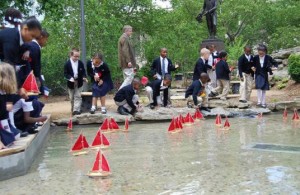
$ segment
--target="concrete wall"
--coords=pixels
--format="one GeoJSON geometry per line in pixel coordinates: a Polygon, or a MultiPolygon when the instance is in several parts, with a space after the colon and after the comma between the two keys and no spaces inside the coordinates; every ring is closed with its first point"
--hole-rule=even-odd
{"type": "Polygon", "coordinates": [[[36,156],[40,151],[48,135],[50,128],[50,117],[49,115],[48,119],[41,128],[36,136],[32,141],[28,147],[24,151],[6,156],[0,157],[0,181],[23,175],[27,173],[31,166],[36,156]]]}

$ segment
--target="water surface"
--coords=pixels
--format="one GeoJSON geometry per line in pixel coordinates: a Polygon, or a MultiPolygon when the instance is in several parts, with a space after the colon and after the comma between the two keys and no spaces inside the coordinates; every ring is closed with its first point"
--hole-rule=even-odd
{"type": "Polygon", "coordinates": [[[0,182],[0,189],[1,195],[20,194],[128,194],[171,194],[175,195],[192,194],[300,194],[300,152],[294,151],[266,151],[249,148],[256,143],[263,143],[293,146],[300,146],[300,126],[290,121],[283,122],[281,115],[269,115],[260,120],[253,118],[242,118],[230,119],[232,127],[230,131],[226,132],[217,130],[212,119],[199,122],[193,126],[185,127],[183,133],[171,135],[167,133],[168,123],[131,124],[129,133],[121,133],[106,134],[111,143],[111,147],[103,151],[112,169],[112,176],[104,179],[92,179],[85,175],[92,167],[96,152],[92,150],[88,155],[74,157],[68,152],[81,130],[86,135],[87,140],[91,143],[99,126],[76,126],[72,133],[66,133],[64,127],[57,127],[53,128],[46,144],[42,151],[36,159],[30,171],[27,175],[0,182]]]}

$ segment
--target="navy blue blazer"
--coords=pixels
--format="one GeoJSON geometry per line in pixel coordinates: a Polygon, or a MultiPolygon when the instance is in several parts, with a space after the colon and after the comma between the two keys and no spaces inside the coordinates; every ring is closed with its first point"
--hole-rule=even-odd
{"type": "Polygon", "coordinates": [[[245,55],[246,54],[244,54],[240,56],[238,60],[238,69],[240,78],[244,77],[242,73],[251,74],[253,78],[254,74],[254,73],[251,68],[253,67],[253,58],[254,58],[251,54],[250,59],[250,60],[249,62],[245,55]]]}
{"type": "MultiPolygon", "coordinates": [[[[159,57],[155,59],[152,64],[151,69],[151,75],[154,76],[157,72],[160,75],[162,75],[161,65],[162,67],[160,57],[159,57]]],[[[171,74],[171,71],[175,71],[176,69],[174,65],[173,67],[172,61],[168,58],[167,57],[168,63],[168,74],[171,74]]]]}
{"type": "Polygon", "coordinates": [[[271,76],[273,74],[272,69],[271,69],[273,65],[276,67],[277,67],[277,63],[271,56],[267,55],[265,55],[264,64],[263,62],[263,67],[261,67],[259,55],[256,55],[253,60],[253,65],[256,69],[255,74],[255,79],[256,89],[266,90],[270,90],[268,78],[268,72],[271,76]]]}
{"type": "Polygon", "coordinates": [[[22,60],[22,56],[25,51],[28,50],[28,47],[24,46],[22,51],[20,44],[20,34],[18,29],[16,28],[7,28],[5,29],[0,31],[0,57],[1,61],[4,61],[13,65],[17,65],[26,64],[26,62],[22,60]]]}
{"type": "Polygon", "coordinates": [[[41,51],[40,47],[37,42],[32,41],[32,42],[27,43],[24,45],[28,45],[29,48],[31,61],[29,62],[31,69],[32,69],[35,76],[36,77],[40,78],[41,76],[41,51]]]}
{"type": "Polygon", "coordinates": [[[193,81],[201,79],[200,78],[201,73],[207,73],[208,64],[207,66],[206,62],[203,61],[202,58],[199,58],[196,63],[194,69],[193,77],[193,81]]]}
{"type": "Polygon", "coordinates": [[[91,82],[93,83],[95,82],[94,77],[95,73],[101,73],[100,79],[101,79],[108,84],[110,90],[113,89],[113,83],[111,77],[110,71],[107,64],[104,61],[103,64],[101,66],[92,68],[92,62],[91,60],[87,62],[87,73],[90,78],[91,78],[91,82]]]}
{"type": "Polygon", "coordinates": [[[228,65],[226,61],[222,60],[220,60],[216,65],[216,78],[219,79],[226,80],[230,80],[230,72],[231,72],[228,65]]]}
{"type": "Polygon", "coordinates": [[[134,111],[136,110],[136,106],[134,104],[132,100],[134,95],[136,94],[134,89],[132,85],[133,84],[128,84],[130,85],[125,86],[118,91],[115,96],[114,99],[117,102],[121,102],[125,100],[126,100],[127,103],[132,109],[134,111]]]}
{"type": "MultiPolygon", "coordinates": [[[[67,85],[69,89],[74,89],[74,82],[70,82],[69,80],[72,78],[74,78],[74,75],[71,62],[70,59],[65,63],[64,68],[64,77],[69,81],[67,81],[67,85]]],[[[83,85],[83,78],[86,78],[86,72],[84,66],[84,64],[79,59],[78,64],[78,76],[77,80],[78,84],[78,88],[82,87],[83,85]]]]}
{"type": "Polygon", "coordinates": [[[199,80],[195,80],[189,87],[186,92],[185,94],[185,98],[188,98],[191,94],[193,98],[194,105],[198,105],[198,97],[200,94],[204,89],[204,87],[199,80]]]}
{"type": "MultiPolygon", "coordinates": [[[[160,96],[160,91],[161,91],[160,87],[161,87],[162,80],[157,79],[155,80],[151,83],[151,85],[153,92],[153,101],[152,105],[157,106],[157,97],[160,96]]],[[[163,94],[164,98],[163,97],[164,102],[163,100],[164,107],[166,107],[168,103],[168,87],[163,90],[163,94]]]]}

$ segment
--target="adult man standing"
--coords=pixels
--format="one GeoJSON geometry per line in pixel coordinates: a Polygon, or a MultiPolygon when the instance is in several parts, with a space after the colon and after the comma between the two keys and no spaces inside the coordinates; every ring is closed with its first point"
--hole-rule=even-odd
{"type": "Polygon", "coordinates": [[[126,24],[123,28],[123,33],[120,38],[118,42],[118,52],[119,64],[122,69],[124,78],[124,80],[119,90],[125,86],[130,85],[134,77],[135,73],[136,64],[134,51],[130,38],[133,32],[132,27],[126,24]]]}

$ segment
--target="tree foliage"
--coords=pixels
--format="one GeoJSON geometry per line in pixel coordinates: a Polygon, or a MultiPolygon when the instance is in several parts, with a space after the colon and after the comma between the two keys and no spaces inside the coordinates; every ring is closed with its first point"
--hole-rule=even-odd
{"type": "MultiPolygon", "coordinates": [[[[133,37],[139,64],[147,64],[143,71],[148,69],[153,59],[159,55],[159,48],[164,47],[168,48],[169,56],[173,62],[181,65],[179,72],[191,71],[199,55],[199,43],[208,37],[208,33],[205,22],[198,24],[195,18],[202,8],[203,0],[171,0],[172,9],[161,9],[153,6],[152,0],[84,0],[86,28],[87,56],[91,56],[95,52],[103,52],[106,61],[109,65],[115,82],[120,82],[122,78],[117,57],[117,42],[123,25],[128,24],[133,26],[135,33],[133,37]]],[[[217,10],[218,14],[218,37],[226,42],[230,60],[235,61],[242,51],[242,46],[246,44],[255,45],[263,42],[268,45],[270,51],[299,45],[300,37],[300,19],[299,15],[300,5],[298,0],[222,0],[217,10]]],[[[63,79],[63,64],[68,58],[68,51],[73,47],[80,47],[80,0],[37,0],[40,6],[37,12],[44,15],[43,25],[51,34],[47,47],[43,49],[43,72],[46,77],[48,85],[54,90],[64,89],[65,83],[63,79]]],[[[20,9],[27,16],[34,0],[9,0],[0,2],[0,6],[6,8],[12,5],[20,9]]]]}

